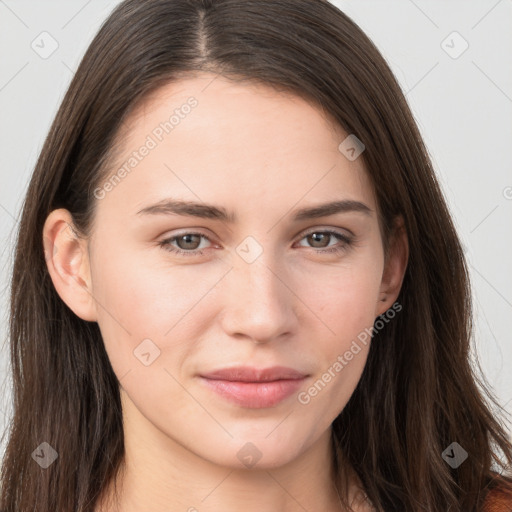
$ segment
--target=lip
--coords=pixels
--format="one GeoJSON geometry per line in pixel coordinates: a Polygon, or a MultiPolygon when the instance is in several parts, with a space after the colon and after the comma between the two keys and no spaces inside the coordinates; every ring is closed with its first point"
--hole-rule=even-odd
{"type": "Polygon", "coordinates": [[[298,390],[308,375],[291,368],[280,366],[259,369],[251,367],[236,367],[219,370],[200,375],[201,379],[209,389],[231,402],[244,407],[253,408],[265,408],[275,406],[298,390]]]}
{"type": "Polygon", "coordinates": [[[237,367],[227,368],[210,372],[206,374],[201,374],[201,377],[217,380],[244,382],[266,382],[278,380],[291,380],[300,379],[306,377],[307,375],[299,371],[292,368],[281,366],[276,366],[259,369],[247,366],[239,366],[237,367]]]}

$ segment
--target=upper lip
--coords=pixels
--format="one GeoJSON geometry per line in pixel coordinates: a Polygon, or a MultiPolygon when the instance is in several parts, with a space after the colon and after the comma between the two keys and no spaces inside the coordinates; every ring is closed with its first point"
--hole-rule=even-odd
{"type": "Polygon", "coordinates": [[[244,382],[268,382],[278,380],[302,379],[308,375],[292,368],[281,366],[275,366],[261,369],[245,366],[239,366],[237,367],[227,368],[218,370],[205,374],[201,374],[202,377],[215,380],[220,380],[244,382]]]}

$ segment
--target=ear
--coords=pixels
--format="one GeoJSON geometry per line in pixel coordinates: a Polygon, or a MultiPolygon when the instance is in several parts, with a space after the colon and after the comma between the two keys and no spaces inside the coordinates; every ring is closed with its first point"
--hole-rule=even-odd
{"type": "Polygon", "coordinates": [[[96,305],[92,292],[88,251],[88,243],[86,239],[79,237],[70,213],[67,209],[58,209],[52,211],[46,220],[43,229],[43,245],[47,267],[55,289],[61,298],[76,315],[86,321],[97,321],[96,305]]]}
{"type": "Polygon", "coordinates": [[[408,239],[403,219],[401,216],[396,219],[390,238],[388,245],[388,250],[385,259],[384,267],[376,310],[376,316],[383,314],[386,310],[390,308],[396,300],[400,291],[407,266],[409,255],[409,248],[408,239]]]}

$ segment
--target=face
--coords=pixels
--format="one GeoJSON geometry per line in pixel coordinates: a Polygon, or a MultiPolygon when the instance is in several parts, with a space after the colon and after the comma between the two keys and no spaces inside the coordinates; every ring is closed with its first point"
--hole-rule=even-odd
{"type": "MultiPolygon", "coordinates": [[[[280,466],[301,455],[329,433],[332,422],[344,408],[361,377],[370,345],[367,334],[377,316],[390,307],[397,295],[403,269],[397,264],[385,264],[374,193],[361,158],[349,159],[337,148],[348,135],[325,118],[316,107],[296,96],[279,93],[265,85],[238,84],[206,73],[164,86],[131,116],[120,135],[123,150],[109,176],[116,175],[96,188],[96,209],[91,237],[74,251],[58,249],[57,255],[70,261],[48,266],[60,295],[81,318],[98,322],[111,363],[120,382],[124,413],[135,422],[145,421],[157,433],[162,449],[179,447],[213,463],[239,467],[256,458],[260,467],[280,466]],[[253,373],[229,372],[216,378],[205,378],[213,372],[249,366],[253,373]],[[257,371],[280,366],[296,372],[292,374],[281,369],[265,375],[257,371]],[[317,208],[335,201],[338,206],[322,212],[317,208]]],[[[58,213],[45,224],[45,236],[64,246],[67,242],[57,235],[58,213]]]]}

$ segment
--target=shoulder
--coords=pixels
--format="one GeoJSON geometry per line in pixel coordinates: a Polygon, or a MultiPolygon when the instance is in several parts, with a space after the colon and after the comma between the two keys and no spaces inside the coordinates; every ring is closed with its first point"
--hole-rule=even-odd
{"type": "Polygon", "coordinates": [[[488,491],[482,507],[482,512],[508,512],[512,511],[512,487],[501,484],[488,491]]]}

